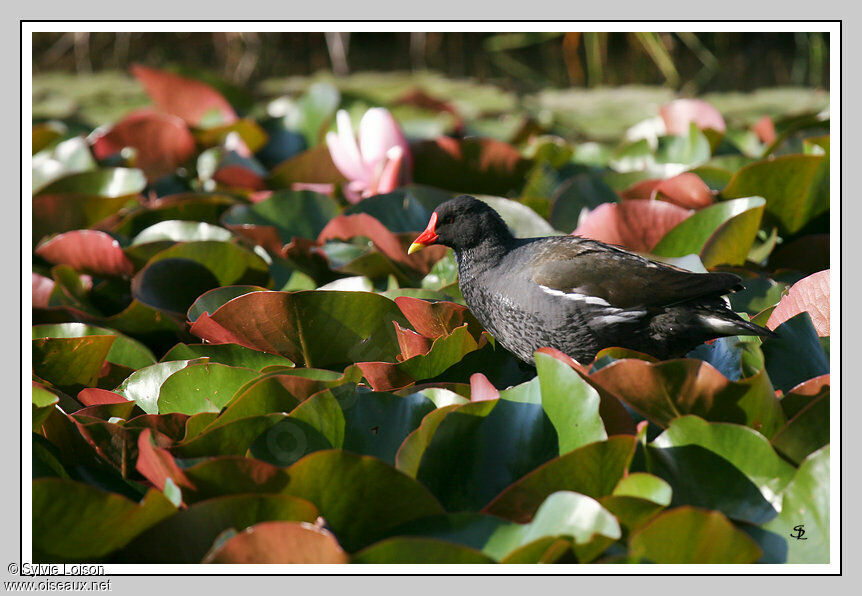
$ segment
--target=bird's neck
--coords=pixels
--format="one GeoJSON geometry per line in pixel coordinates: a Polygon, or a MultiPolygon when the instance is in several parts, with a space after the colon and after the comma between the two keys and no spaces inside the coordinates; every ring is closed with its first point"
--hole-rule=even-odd
{"type": "Polygon", "coordinates": [[[462,281],[467,281],[480,274],[497,267],[505,256],[517,243],[516,239],[509,234],[504,235],[490,235],[485,237],[476,245],[466,248],[455,249],[455,253],[459,270],[459,276],[462,281]]]}

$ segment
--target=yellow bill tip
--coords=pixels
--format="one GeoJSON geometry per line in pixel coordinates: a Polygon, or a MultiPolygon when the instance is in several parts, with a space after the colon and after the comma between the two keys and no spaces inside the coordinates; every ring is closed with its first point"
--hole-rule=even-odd
{"type": "Polygon", "coordinates": [[[407,254],[409,255],[423,249],[425,246],[424,244],[413,242],[408,249],[407,254]]]}

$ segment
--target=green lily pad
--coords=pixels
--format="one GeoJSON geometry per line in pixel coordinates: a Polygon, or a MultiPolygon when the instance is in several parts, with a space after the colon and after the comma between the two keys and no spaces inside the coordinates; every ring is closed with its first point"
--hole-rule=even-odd
{"type": "Polygon", "coordinates": [[[766,199],[766,211],[775,217],[785,232],[792,233],[799,231],[809,221],[829,208],[829,161],[827,156],[803,155],[788,155],[761,161],[742,168],[736,173],[721,193],[726,198],[760,196],[766,199]]]}
{"type": "Polygon", "coordinates": [[[522,238],[559,235],[557,231],[532,209],[517,201],[501,197],[484,195],[478,195],[477,198],[491,206],[503,219],[515,237],[522,238]]]}
{"type": "Polygon", "coordinates": [[[611,494],[628,470],[634,454],[636,439],[631,436],[615,436],[606,440],[589,444],[551,460],[522,477],[506,488],[481,510],[513,521],[523,522],[531,519],[542,502],[554,492],[566,490],[580,493],[593,498],[599,498],[611,494]]]}
{"type": "MultiPolygon", "coordinates": [[[[270,430],[269,434],[290,431],[280,428],[287,424],[293,425],[293,431],[302,434],[295,440],[300,441],[308,434],[307,442],[312,445],[320,434],[328,444],[317,449],[341,449],[362,455],[373,455],[390,464],[394,464],[396,452],[408,434],[417,428],[425,415],[434,410],[434,404],[420,393],[401,397],[390,393],[368,392],[346,384],[338,389],[329,390],[316,394],[299,405],[284,422],[270,430]],[[314,429],[315,433],[305,433],[308,428],[314,429]]],[[[273,438],[268,436],[266,444],[272,444],[273,438]]],[[[277,459],[274,463],[286,465],[277,459]]]]}
{"type": "Polygon", "coordinates": [[[54,410],[56,405],[59,401],[58,396],[38,384],[34,384],[32,388],[32,428],[34,432],[38,432],[43,423],[54,410]]]}
{"type": "Polygon", "coordinates": [[[105,357],[105,361],[136,369],[155,364],[155,358],[149,348],[139,342],[112,329],[79,323],[62,323],[54,325],[34,325],[32,329],[33,339],[52,337],[57,338],[62,337],[69,338],[110,335],[116,337],[105,357]]]}
{"type": "Polygon", "coordinates": [[[443,564],[490,564],[495,563],[494,559],[473,548],[443,540],[411,536],[404,536],[384,539],[363,549],[354,555],[351,562],[361,564],[428,564],[432,563],[443,564]]]}
{"type": "Polygon", "coordinates": [[[33,481],[33,558],[38,561],[76,561],[95,560],[117,550],[150,527],[175,514],[177,509],[158,491],[150,489],[139,504],[118,494],[107,492],[79,482],[57,478],[43,478],[33,481]]]}
{"type": "Polygon", "coordinates": [[[251,380],[259,376],[258,372],[250,369],[235,367],[214,363],[190,365],[175,372],[162,382],[157,403],[159,414],[176,412],[191,415],[203,412],[219,412],[230,400],[238,389],[251,380]]]}
{"type": "Polygon", "coordinates": [[[230,495],[215,498],[190,506],[143,533],[128,545],[118,556],[123,562],[148,563],[199,563],[220,533],[229,528],[239,531],[264,521],[296,521],[313,522],[319,513],[312,504],[302,499],[286,495],[230,495]]]}
{"type": "Polygon", "coordinates": [[[196,458],[227,455],[244,455],[256,439],[286,417],[284,413],[273,413],[236,419],[219,425],[212,425],[216,415],[211,412],[204,412],[190,418],[187,427],[187,436],[181,441],[171,446],[170,450],[173,455],[180,458],[196,458]],[[192,428],[192,421],[199,417],[200,421],[196,423],[196,427],[192,428]]]}
{"type": "Polygon", "coordinates": [[[787,563],[830,563],[830,447],[826,446],[811,455],[801,464],[793,478],[781,495],[782,499],[781,512],[778,517],[762,527],[783,537],[788,543],[787,563]]]}
{"type": "Polygon", "coordinates": [[[328,184],[343,183],[347,181],[333,163],[328,149],[325,144],[321,144],[286,159],[271,169],[267,183],[269,188],[280,189],[289,189],[294,183],[313,183],[328,184]]]}
{"type": "Polygon", "coordinates": [[[443,513],[441,506],[427,490],[417,482],[376,458],[368,456],[359,456],[342,450],[327,450],[310,454],[286,469],[291,480],[285,490],[289,494],[308,500],[316,505],[333,530],[346,551],[354,552],[382,538],[390,529],[411,520],[443,513]]]}
{"type": "Polygon", "coordinates": [[[337,215],[337,204],[330,197],[309,191],[278,191],[264,201],[251,205],[238,205],[230,209],[222,218],[223,224],[232,229],[239,229],[256,226],[269,226],[274,227],[283,243],[288,243],[295,237],[315,239],[329,221],[337,215]]]}
{"type": "Polygon", "coordinates": [[[438,205],[453,197],[451,193],[432,187],[414,184],[410,184],[392,192],[367,198],[347,208],[343,214],[365,213],[374,217],[393,233],[418,232],[425,229],[432,213],[438,205]]]}
{"type": "Polygon", "coordinates": [[[824,351],[808,312],[801,312],[774,329],[778,336],[766,338],[761,346],[764,355],[767,371],[776,389],[786,392],[804,381],[829,373],[829,361],[824,351]]]}
{"type": "Polygon", "coordinates": [[[113,335],[95,335],[86,337],[51,337],[32,340],[33,360],[33,373],[62,389],[75,393],[82,388],[96,386],[102,370],[102,366],[115,338],[113,335]]]}
{"type": "Polygon", "coordinates": [[[269,366],[294,366],[293,362],[281,356],[247,348],[234,343],[214,344],[192,344],[178,343],[162,357],[161,362],[176,360],[188,360],[207,357],[210,362],[259,371],[269,366]]]}
{"type": "Polygon", "coordinates": [[[535,359],[541,393],[542,406],[556,430],[559,441],[559,454],[562,455],[586,444],[606,439],[607,435],[599,411],[600,398],[596,390],[580,377],[570,366],[547,354],[537,353],[535,359]]]}
{"type": "Polygon", "coordinates": [[[220,496],[236,494],[279,494],[288,482],[288,477],[283,469],[255,459],[241,456],[218,456],[206,458],[182,470],[195,489],[183,489],[185,502],[192,503],[220,496]]]}
{"type": "Polygon", "coordinates": [[[320,369],[275,367],[264,371],[264,375],[253,379],[237,391],[213,426],[218,426],[237,419],[266,414],[270,412],[290,412],[305,399],[318,392],[348,384],[354,384],[361,379],[361,371],[355,366],[350,366],[342,373],[320,369]]]}
{"type": "Polygon", "coordinates": [[[767,439],[752,429],[740,425],[723,423],[711,423],[695,416],[684,416],[674,420],[665,432],[655,439],[652,444],[661,448],[688,445],[698,445],[722,457],[747,476],[758,488],[768,501],[775,503],[777,497],[793,476],[794,469],[775,452],[767,439]]]}
{"type": "Polygon", "coordinates": [[[632,558],[662,564],[695,563],[699,564],[730,563],[752,563],[759,559],[762,552],[755,541],[736,527],[719,512],[702,510],[690,507],[679,507],[661,514],[632,535],[629,542],[629,553],[632,558]]]}
{"type": "Polygon", "coordinates": [[[159,363],[138,370],[132,374],[118,387],[114,391],[127,399],[135,401],[139,407],[149,414],[158,414],[158,399],[161,386],[172,374],[192,364],[207,362],[203,359],[197,360],[182,360],[159,363]]]}
{"type": "Polygon", "coordinates": [[[568,537],[574,542],[576,552],[580,551],[583,556],[578,559],[586,563],[621,536],[621,530],[616,518],[595,500],[582,494],[568,491],[560,491],[552,494],[542,503],[531,522],[524,524],[515,523],[489,515],[470,513],[458,513],[441,516],[434,516],[414,521],[394,529],[392,533],[450,541],[478,550],[498,561],[517,555],[517,551],[537,541],[549,538],[568,537]]]}
{"type": "Polygon", "coordinates": [[[772,436],[786,421],[766,371],[733,382],[709,364],[695,359],[680,359],[654,363],[632,358],[615,361],[591,374],[590,378],[595,384],[621,399],[662,428],[666,428],[674,418],[688,414],[693,414],[714,422],[733,422],[750,426],[768,438],[772,436]]]}
{"type": "Polygon", "coordinates": [[[787,425],[776,433],[772,438],[772,444],[776,450],[798,465],[809,455],[830,442],[830,396],[828,390],[816,396],[788,421],[787,425]]]}
{"type": "Polygon", "coordinates": [[[174,220],[164,220],[147,227],[134,237],[131,244],[133,246],[157,242],[193,242],[212,241],[225,242],[233,238],[233,234],[225,229],[205,222],[174,220]]]}
{"type": "Polygon", "coordinates": [[[740,265],[744,263],[750,248],[756,237],[765,203],[760,196],[723,202],[701,209],[669,231],[659,242],[652,252],[659,256],[678,257],[690,254],[698,254],[704,265],[708,268],[723,264],[740,265]]]}
{"type": "Polygon", "coordinates": [[[476,511],[513,482],[558,454],[558,440],[553,426],[541,406],[537,404],[520,403],[501,399],[455,406],[438,425],[422,454],[416,476],[441,502],[450,511],[476,511]]]}
{"type": "Polygon", "coordinates": [[[690,167],[699,165],[709,160],[711,156],[710,142],[696,124],[691,123],[688,135],[672,136],[663,136],[658,138],[658,146],[655,153],[656,162],[662,163],[683,164],[690,167]]]}
{"type": "Polygon", "coordinates": [[[732,519],[759,525],[775,517],[778,513],[774,506],[764,497],[759,487],[731,462],[709,449],[693,444],[660,448],[649,445],[646,449],[646,468],[651,474],[661,477],[672,487],[672,506],[690,505],[720,511],[732,519]]]}

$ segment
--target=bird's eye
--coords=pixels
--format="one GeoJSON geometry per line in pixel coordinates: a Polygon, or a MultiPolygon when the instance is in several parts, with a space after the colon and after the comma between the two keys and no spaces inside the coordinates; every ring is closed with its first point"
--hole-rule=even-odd
{"type": "Polygon", "coordinates": [[[445,224],[450,224],[454,222],[454,216],[450,215],[444,217],[443,222],[445,224]]]}

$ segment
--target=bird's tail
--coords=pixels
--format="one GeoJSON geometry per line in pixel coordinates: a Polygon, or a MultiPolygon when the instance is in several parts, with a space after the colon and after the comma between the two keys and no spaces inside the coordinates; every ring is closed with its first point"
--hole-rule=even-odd
{"type": "Polygon", "coordinates": [[[746,320],[741,317],[734,312],[725,308],[720,309],[704,309],[697,314],[700,323],[707,329],[716,333],[716,336],[753,335],[764,337],[777,337],[777,334],[766,328],[746,320]]]}

